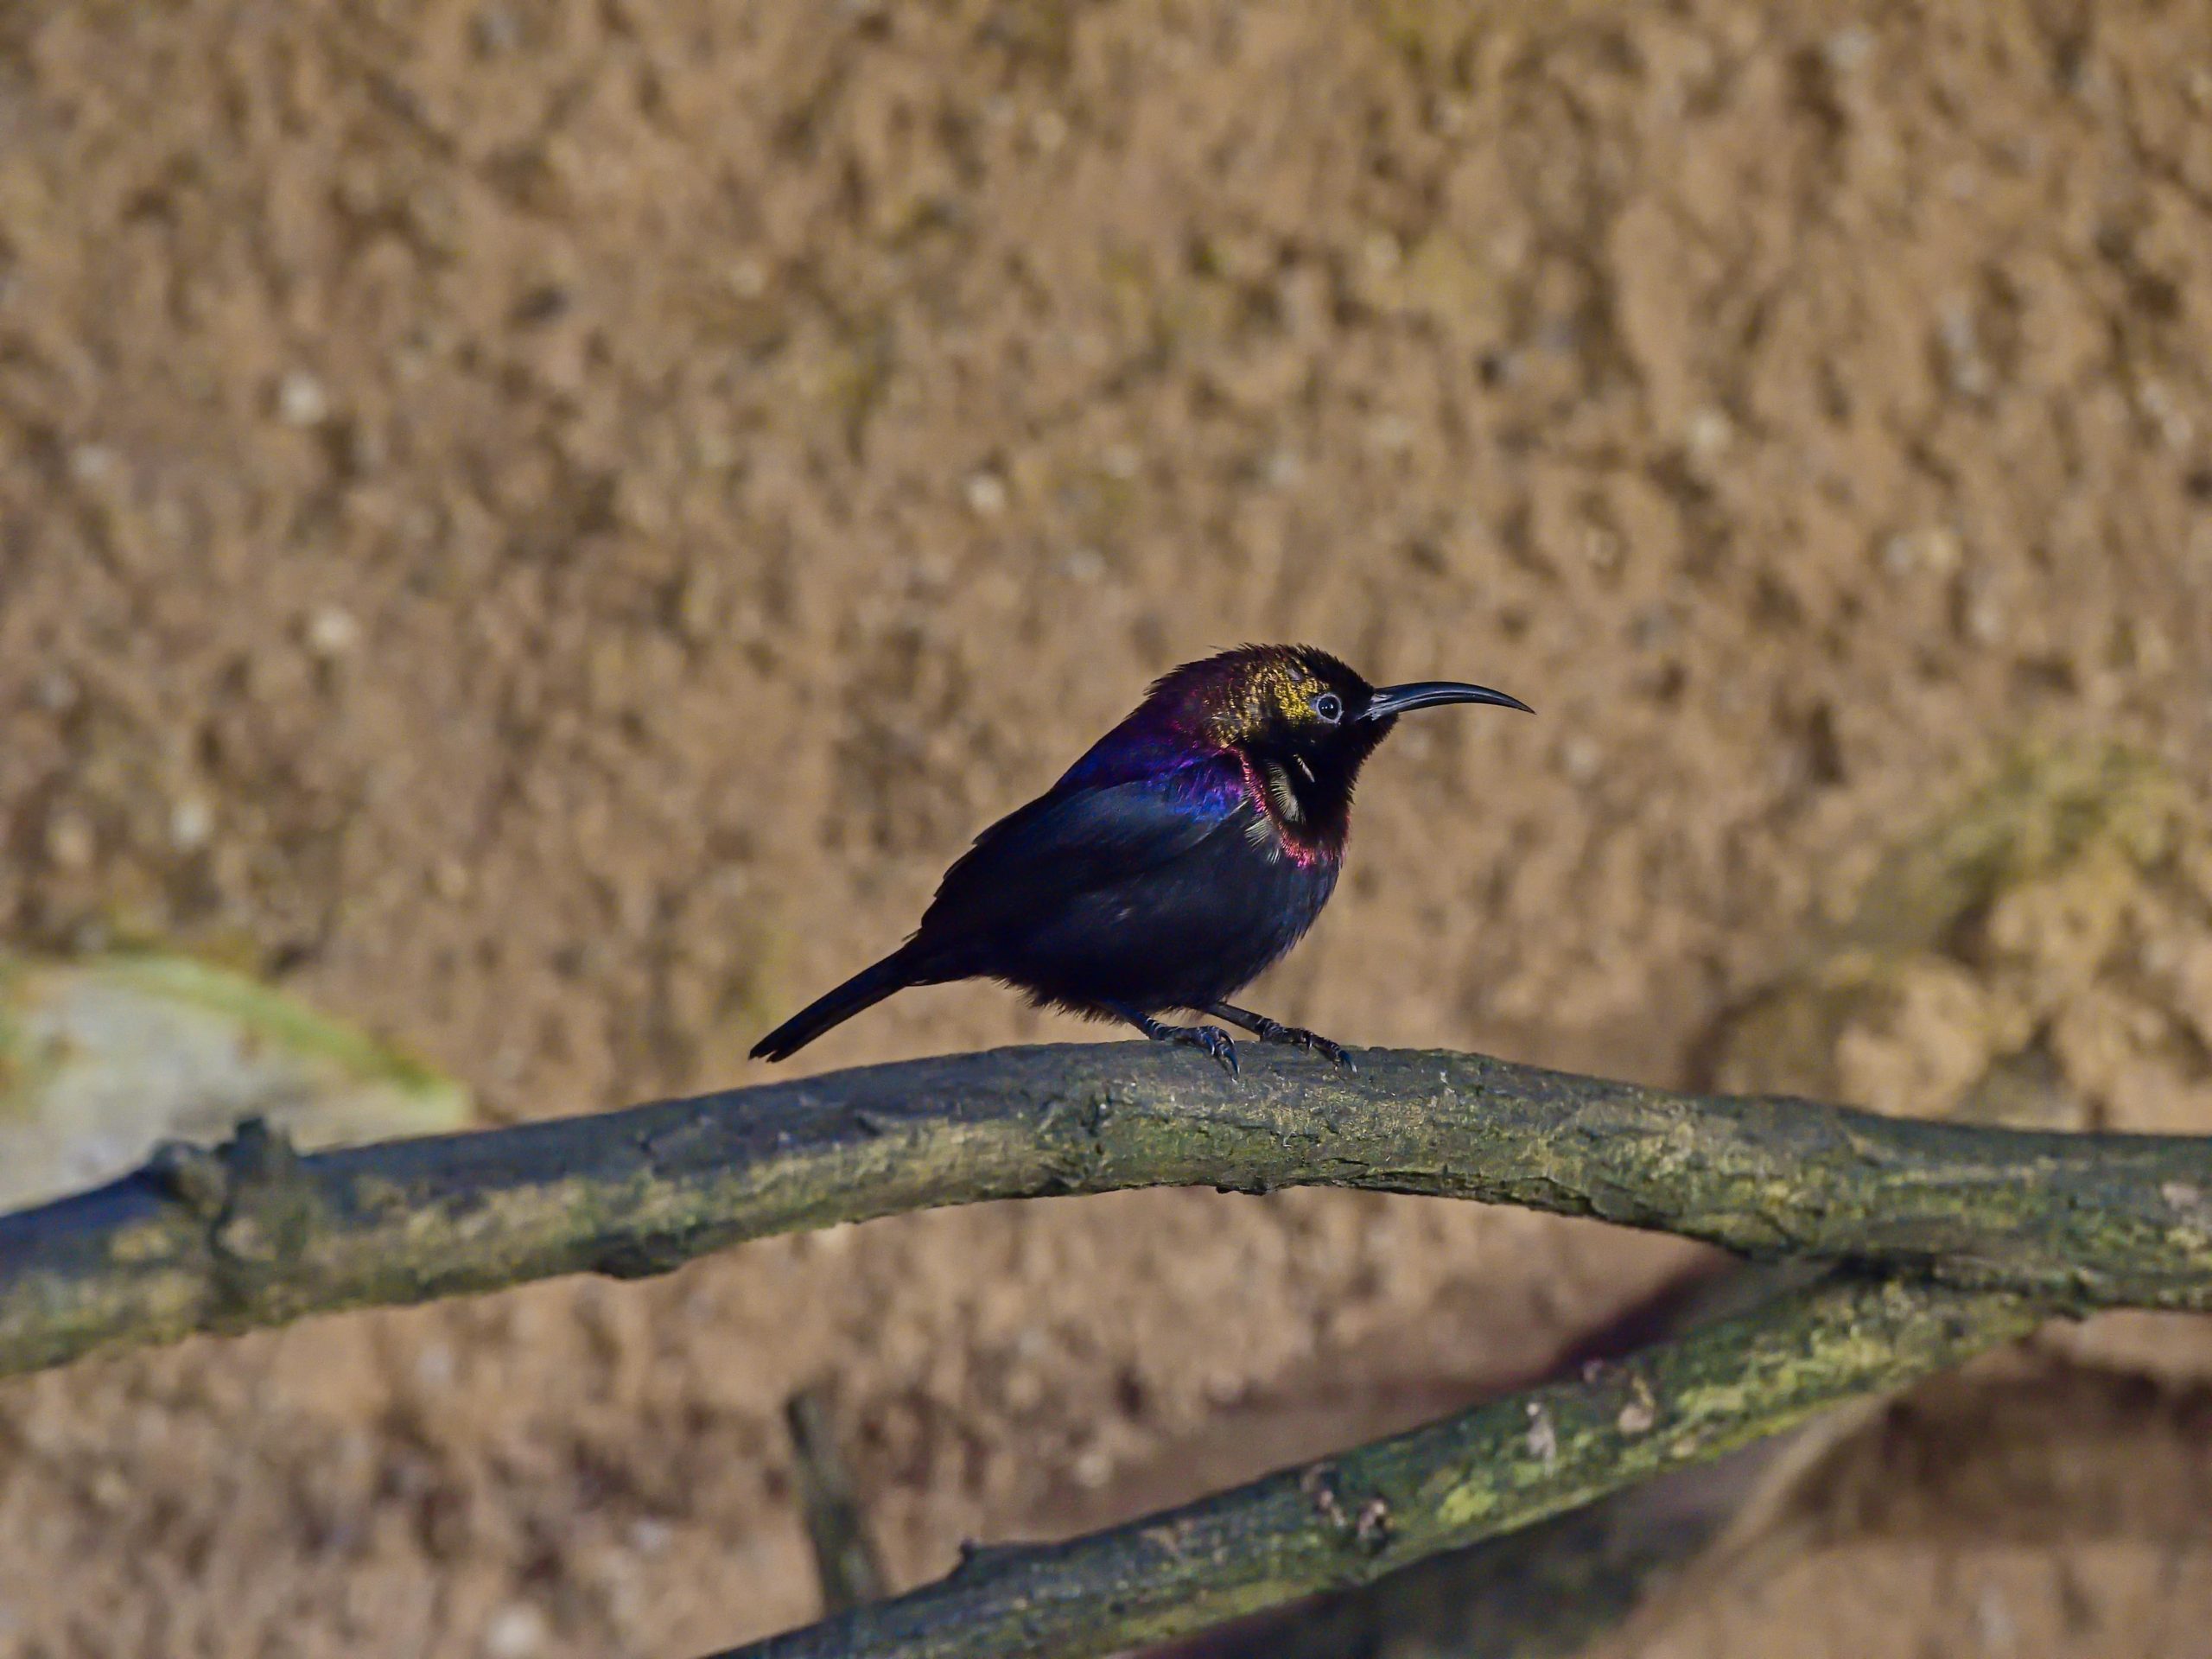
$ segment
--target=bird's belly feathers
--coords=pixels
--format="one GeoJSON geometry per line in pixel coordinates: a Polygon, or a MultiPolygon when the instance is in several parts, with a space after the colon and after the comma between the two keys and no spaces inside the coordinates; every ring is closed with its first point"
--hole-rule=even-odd
{"type": "Polygon", "coordinates": [[[1338,871],[1334,860],[1300,862],[1276,844],[1264,844],[1236,830],[1214,836],[1170,862],[1053,903],[1017,938],[1002,939],[1003,958],[984,970],[1048,1001],[1081,1007],[1113,1001],[1150,1010],[1196,1007],[1226,999],[1281,957],[1309,930],[1333,889],[1338,871]]]}

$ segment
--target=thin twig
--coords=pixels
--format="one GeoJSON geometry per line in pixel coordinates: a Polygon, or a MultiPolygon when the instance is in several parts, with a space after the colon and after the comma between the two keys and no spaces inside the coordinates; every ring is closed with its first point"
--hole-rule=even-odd
{"type": "Polygon", "coordinates": [[[1247,1192],[1320,1184],[1500,1202],[1675,1232],[1763,1259],[1850,1260],[2069,1305],[2212,1309],[2212,1139],[2041,1133],[1891,1119],[1806,1102],[1691,1096],[1460,1054],[1363,1051],[1358,1073],[1251,1046],[1241,1084],[1197,1057],[1136,1044],[1015,1049],[874,1067],[601,1115],[294,1158],[280,1141],[251,1130],[218,1151],[170,1150],[138,1174],[84,1195],[0,1218],[0,1376],[130,1345],[280,1324],[310,1313],[488,1291],[564,1273],[647,1275],[751,1238],[948,1205],[1156,1185],[1207,1185],[1247,1192]]]}
{"type": "Polygon", "coordinates": [[[855,1481],[837,1439],[827,1388],[817,1383],[802,1389],[787,1400],[785,1415],[792,1441],[798,1501],[816,1563],[824,1615],[831,1616],[881,1599],[886,1592],[883,1570],[869,1533],[855,1481]]]}

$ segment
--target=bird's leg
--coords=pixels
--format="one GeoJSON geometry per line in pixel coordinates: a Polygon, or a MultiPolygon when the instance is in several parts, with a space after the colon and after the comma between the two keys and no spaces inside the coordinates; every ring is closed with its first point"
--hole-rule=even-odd
{"type": "Polygon", "coordinates": [[[1188,1046],[1201,1049],[1234,1077],[1238,1076],[1238,1064],[1234,1042],[1226,1033],[1210,1026],[1185,1027],[1168,1025],[1154,1020],[1129,1005],[1116,1002],[1103,1002],[1099,1005],[1104,1011],[1131,1024],[1154,1042],[1188,1046]]]}
{"type": "Polygon", "coordinates": [[[1305,1047],[1349,1070],[1357,1070],[1345,1047],[1308,1029],[1287,1026],[1263,1015],[1223,1002],[1208,1004],[1204,1011],[1255,1034],[1262,1041],[1305,1047]]]}

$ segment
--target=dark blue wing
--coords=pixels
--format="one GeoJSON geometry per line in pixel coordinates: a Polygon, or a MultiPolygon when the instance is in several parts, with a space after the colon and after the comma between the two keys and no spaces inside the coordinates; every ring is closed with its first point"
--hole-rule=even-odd
{"type": "Polygon", "coordinates": [[[946,873],[917,933],[917,945],[960,955],[962,944],[993,942],[1010,931],[1028,930],[1088,894],[1175,861],[1217,835],[1241,835],[1252,818],[1240,766],[1230,757],[1218,755],[1148,778],[1099,786],[1058,787],[987,828],[946,873]]]}

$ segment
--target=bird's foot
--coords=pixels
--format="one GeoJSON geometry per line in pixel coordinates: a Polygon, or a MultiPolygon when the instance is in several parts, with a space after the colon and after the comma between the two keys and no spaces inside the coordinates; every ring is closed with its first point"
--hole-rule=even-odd
{"type": "Polygon", "coordinates": [[[1348,1051],[1342,1046],[1308,1029],[1289,1026],[1249,1010],[1224,1003],[1209,1005],[1205,1010],[1251,1033],[1264,1042],[1301,1047],[1317,1053],[1350,1071],[1357,1069],[1348,1051]]]}
{"type": "Polygon", "coordinates": [[[1265,1028],[1256,1033],[1262,1041],[1305,1048],[1319,1055],[1350,1071],[1357,1069],[1350,1053],[1343,1046],[1311,1030],[1268,1021],[1265,1028]]]}
{"type": "Polygon", "coordinates": [[[1100,1012],[1128,1021],[1154,1043],[1192,1046],[1204,1051],[1234,1078],[1240,1073],[1235,1043],[1225,1031],[1209,1026],[1180,1027],[1165,1024],[1132,1006],[1118,1002],[1103,1002],[1097,1005],[1100,1012]]]}
{"type": "Polygon", "coordinates": [[[1211,1026],[1185,1027],[1160,1025],[1149,1033],[1154,1041],[1194,1047],[1201,1050],[1223,1067],[1232,1078],[1239,1076],[1239,1065],[1234,1042],[1226,1032],[1211,1026]]]}

